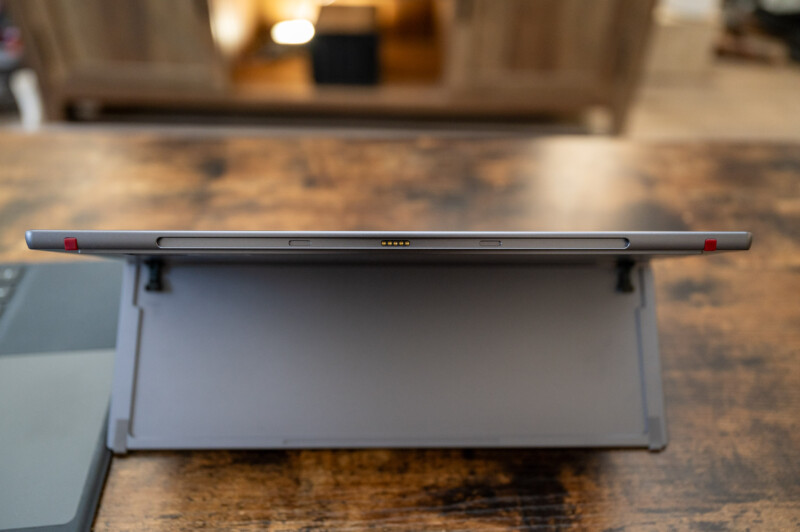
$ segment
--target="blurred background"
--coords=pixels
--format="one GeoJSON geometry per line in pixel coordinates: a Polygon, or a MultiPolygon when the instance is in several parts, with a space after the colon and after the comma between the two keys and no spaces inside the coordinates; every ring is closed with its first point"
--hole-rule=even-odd
{"type": "Polygon", "coordinates": [[[797,140],[800,136],[800,0],[171,0],[0,0],[0,127],[34,129],[72,124],[137,127],[143,124],[198,127],[315,128],[325,131],[434,129],[452,133],[596,134],[645,139],[723,138],[797,140]]]}

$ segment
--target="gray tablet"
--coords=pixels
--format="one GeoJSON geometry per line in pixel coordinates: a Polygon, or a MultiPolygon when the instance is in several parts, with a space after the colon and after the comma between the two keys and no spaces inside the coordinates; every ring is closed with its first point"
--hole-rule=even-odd
{"type": "Polygon", "coordinates": [[[247,255],[264,258],[343,257],[374,259],[399,259],[449,256],[456,259],[460,256],[495,258],[597,255],[609,256],[696,254],[706,252],[750,249],[751,234],[747,232],[372,232],[297,232],[159,231],[94,231],[32,230],[25,233],[29,249],[87,254],[147,256],[171,255],[178,256],[232,255],[240,257],[247,255]]]}
{"type": "Polygon", "coordinates": [[[667,444],[667,429],[662,396],[651,257],[690,255],[749,249],[752,235],[743,232],[180,232],[29,231],[26,236],[31,249],[125,258],[107,444],[116,452],[143,449],[366,447],[643,446],[657,451],[667,444]]]}

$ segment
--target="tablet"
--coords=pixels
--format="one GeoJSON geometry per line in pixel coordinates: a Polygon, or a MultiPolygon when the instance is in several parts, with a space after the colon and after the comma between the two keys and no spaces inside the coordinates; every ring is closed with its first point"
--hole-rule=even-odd
{"type": "Polygon", "coordinates": [[[363,259],[367,260],[452,257],[493,258],[571,257],[578,256],[684,255],[750,249],[751,233],[745,232],[414,232],[345,231],[341,232],[197,231],[100,231],[32,230],[25,233],[29,249],[82,254],[143,257],[163,256],[198,257],[213,255],[219,257],[255,257],[265,260],[286,258],[300,260],[315,257],[363,259]]]}
{"type": "Polygon", "coordinates": [[[693,255],[749,249],[752,235],[745,232],[324,232],[28,231],[30,248],[125,259],[114,379],[107,444],[118,454],[133,449],[289,448],[334,447],[502,447],[645,446],[655,450],[667,445],[651,257],[693,255]]]}

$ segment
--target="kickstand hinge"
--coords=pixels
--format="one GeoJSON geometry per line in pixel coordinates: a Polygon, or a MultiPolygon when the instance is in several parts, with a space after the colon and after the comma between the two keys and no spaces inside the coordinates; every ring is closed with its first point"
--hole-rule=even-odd
{"type": "Polygon", "coordinates": [[[148,269],[149,274],[147,283],[144,290],[148,291],[159,292],[163,290],[162,270],[163,266],[163,262],[158,259],[152,259],[144,262],[148,269]]]}
{"type": "Polygon", "coordinates": [[[635,264],[634,261],[628,260],[619,260],[617,263],[617,282],[616,291],[624,293],[630,293],[634,292],[634,286],[632,282],[632,271],[635,264]]]}

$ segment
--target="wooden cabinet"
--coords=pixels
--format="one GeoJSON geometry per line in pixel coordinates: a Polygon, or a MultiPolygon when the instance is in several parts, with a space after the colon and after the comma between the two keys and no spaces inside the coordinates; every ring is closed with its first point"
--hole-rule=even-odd
{"type": "Polygon", "coordinates": [[[650,22],[652,3],[644,0],[461,0],[452,5],[446,79],[450,89],[513,111],[517,109],[521,112],[572,111],[594,105],[608,106],[612,111],[616,130],[622,127],[629,100],[641,67],[643,51],[650,22]]]}
{"type": "MultiPolygon", "coordinates": [[[[641,67],[653,0],[402,0],[375,2],[380,9],[395,5],[383,19],[381,48],[382,82],[374,86],[316,86],[310,73],[310,59],[302,50],[274,57],[259,56],[251,45],[236,57],[224,57],[213,37],[210,6],[203,0],[18,0],[12,6],[12,14],[22,29],[28,57],[40,77],[49,117],[63,118],[73,106],[88,103],[97,107],[131,107],[163,110],[220,111],[269,115],[278,114],[447,117],[476,117],[525,119],[548,114],[576,113],[592,106],[605,106],[612,112],[615,132],[620,130],[641,67]],[[416,19],[425,31],[412,32],[416,19]]],[[[249,27],[268,24],[269,9],[258,6],[270,0],[249,0],[258,19],[247,21],[249,27]]]]}
{"type": "Polygon", "coordinates": [[[208,5],[203,1],[119,0],[23,0],[11,4],[12,17],[22,29],[25,56],[37,72],[49,118],[62,118],[67,107],[82,99],[99,101],[123,99],[137,104],[137,98],[164,97],[179,99],[185,93],[207,94],[225,92],[226,78],[209,29],[208,5]]]}

